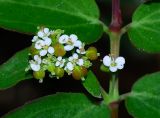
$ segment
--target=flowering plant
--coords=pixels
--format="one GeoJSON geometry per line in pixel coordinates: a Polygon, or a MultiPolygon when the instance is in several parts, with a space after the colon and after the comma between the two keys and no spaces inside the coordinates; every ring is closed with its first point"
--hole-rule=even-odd
{"type": "Polygon", "coordinates": [[[130,115],[136,118],[160,118],[160,96],[159,92],[160,86],[160,72],[157,72],[143,76],[134,84],[130,92],[122,94],[119,93],[119,78],[118,74],[122,71],[128,59],[120,55],[120,49],[122,37],[124,34],[128,33],[129,38],[136,48],[142,51],[150,53],[159,53],[160,51],[159,29],[160,23],[160,3],[152,1],[143,1],[135,11],[132,17],[132,22],[122,27],[122,18],[120,4],[120,0],[112,0],[112,18],[109,26],[104,22],[99,19],[100,13],[97,5],[94,0],[80,0],[76,1],[72,0],[20,0],[0,0],[0,27],[21,32],[31,33],[34,34],[31,46],[23,50],[18,52],[10,59],[5,63],[0,66],[0,89],[5,89],[13,86],[20,81],[27,79],[36,78],[42,85],[45,78],[50,78],[59,79],[68,76],[81,83],[86,90],[91,96],[89,97],[83,93],[57,93],[53,95],[45,96],[39,99],[26,104],[20,108],[5,115],[4,118],[24,118],[87,118],[118,118],[118,111],[120,102],[124,100],[126,105],[126,108],[130,115]],[[110,46],[110,51],[108,55],[106,51],[104,57],[100,56],[101,52],[96,49],[98,48],[89,45],[98,41],[104,32],[109,36],[110,46]],[[109,90],[101,85],[96,76],[92,67],[95,60],[100,63],[101,63],[99,69],[107,75],[110,75],[108,88],[109,90]]]}

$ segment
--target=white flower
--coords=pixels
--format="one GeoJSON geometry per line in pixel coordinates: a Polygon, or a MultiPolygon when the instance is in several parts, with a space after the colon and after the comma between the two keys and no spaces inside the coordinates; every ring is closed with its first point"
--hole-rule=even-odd
{"type": "Polygon", "coordinates": [[[67,41],[69,37],[68,35],[62,35],[61,37],[60,35],[59,42],[61,44],[65,44],[67,41]]]}
{"type": "Polygon", "coordinates": [[[45,47],[45,42],[42,40],[38,40],[35,44],[35,48],[38,49],[42,49],[43,47],[44,45],[45,47]]]}
{"type": "Polygon", "coordinates": [[[73,64],[70,62],[69,61],[66,65],[65,71],[67,69],[70,71],[72,71],[74,68],[73,64]]]}
{"type": "Polygon", "coordinates": [[[54,49],[53,47],[49,47],[48,49],[48,53],[53,54],[55,50],[54,49]]]}
{"type": "Polygon", "coordinates": [[[80,66],[83,66],[84,62],[84,60],[79,58],[77,53],[74,53],[71,57],[70,56],[68,60],[75,66],[76,64],[80,66]]]}
{"type": "Polygon", "coordinates": [[[42,50],[39,52],[40,56],[45,56],[47,54],[47,50],[42,50]]]}
{"type": "Polygon", "coordinates": [[[35,61],[39,64],[41,64],[42,61],[39,55],[35,55],[34,58],[35,61]]]}
{"type": "Polygon", "coordinates": [[[103,64],[108,67],[110,68],[108,69],[112,72],[115,72],[119,69],[123,69],[125,63],[125,59],[122,57],[118,57],[115,59],[109,56],[105,56],[103,59],[103,64]]]}
{"type": "Polygon", "coordinates": [[[42,38],[42,39],[49,36],[51,33],[48,28],[44,28],[37,33],[38,37],[42,38]]]}
{"type": "Polygon", "coordinates": [[[35,55],[34,58],[34,60],[32,60],[29,62],[30,64],[31,69],[34,71],[39,71],[40,70],[41,58],[37,55],[35,55]]]}
{"type": "Polygon", "coordinates": [[[44,41],[45,45],[50,46],[52,42],[52,40],[50,38],[46,37],[45,36],[44,41]]]}
{"type": "Polygon", "coordinates": [[[74,34],[69,35],[71,36],[66,35],[62,35],[59,39],[59,43],[64,44],[65,44],[64,48],[66,51],[70,51],[71,50],[75,47],[80,47],[82,44],[82,42],[78,40],[78,37],[74,34]]]}
{"type": "Polygon", "coordinates": [[[79,47],[80,48],[75,51],[80,54],[85,54],[86,52],[84,48],[85,45],[83,44],[79,47]]]}
{"type": "Polygon", "coordinates": [[[60,55],[57,59],[55,66],[59,67],[58,66],[61,68],[63,67],[65,62],[66,62],[65,58],[64,60],[60,55]]]}
{"type": "Polygon", "coordinates": [[[34,36],[32,40],[32,42],[35,42],[39,40],[38,36],[34,36]]]}

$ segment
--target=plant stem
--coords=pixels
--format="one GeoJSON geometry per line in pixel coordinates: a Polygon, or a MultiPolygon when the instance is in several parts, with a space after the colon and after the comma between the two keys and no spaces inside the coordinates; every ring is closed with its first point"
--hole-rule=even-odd
{"type": "MultiPolygon", "coordinates": [[[[120,46],[121,30],[122,22],[121,13],[120,4],[120,0],[112,0],[112,18],[109,29],[110,31],[110,53],[112,57],[112,58],[116,59],[119,55],[120,50],[120,46]]],[[[118,109],[119,103],[117,102],[119,98],[119,94],[118,81],[117,73],[112,73],[112,76],[110,80],[109,95],[111,98],[112,99],[110,104],[109,104],[111,111],[111,118],[118,118],[118,109]]]]}

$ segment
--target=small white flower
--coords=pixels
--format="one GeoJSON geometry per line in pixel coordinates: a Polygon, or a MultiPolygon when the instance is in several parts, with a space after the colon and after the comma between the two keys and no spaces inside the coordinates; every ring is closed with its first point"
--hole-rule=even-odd
{"type": "Polygon", "coordinates": [[[44,41],[45,45],[50,46],[52,42],[52,40],[50,38],[46,37],[45,36],[44,41]]]}
{"type": "Polygon", "coordinates": [[[41,55],[39,56],[45,56],[47,54],[47,50],[41,50],[39,54],[41,55]]]}
{"type": "Polygon", "coordinates": [[[55,50],[54,49],[53,47],[49,47],[48,49],[48,53],[53,54],[55,50]]]}
{"type": "Polygon", "coordinates": [[[79,47],[80,48],[75,51],[79,54],[85,54],[86,52],[84,48],[85,45],[83,44],[79,47]]]}
{"type": "Polygon", "coordinates": [[[50,34],[50,32],[48,28],[43,28],[45,29],[42,29],[37,33],[38,37],[42,38],[42,39],[49,36],[50,34]]]}
{"type": "Polygon", "coordinates": [[[42,61],[39,55],[35,55],[34,58],[34,60],[38,63],[36,64],[41,64],[42,61]]]}
{"type": "Polygon", "coordinates": [[[115,72],[119,69],[123,69],[125,63],[125,59],[122,57],[118,57],[115,59],[109,56],[105,56],[103,59],[103,64],[108,67],[110,68],[108,69],[112,72],[115,72]]]}
{"type": "Polygon", "coordinates": [[[59,67],[58,66],[61,68],[63,67],[65,62],[66,62],[66,60],[59,56],[57,59],[55,66],[59,67]]]}
{"type": "Polygon", "coordinates": [[[64,44],[65,44],[64,48],[66,51],[70,51],[71,50],[75,47],[80,47],[82,44],[82,42],[78,40],[78,37],[74,34],[69,35],[71,36],[66,35],[62,35],[59,39],[59,43],[64,44]]]}
{"type": "Polygon", "coordinates": [[[68,60],[75,66],[76,64],[80,66],[83,66],[84,62],[84,60],[79,58],[77,53],[74,53],[71,57],[70,56],[68,60]]]}
{"type": "Polygon", "coordinates": [[[42,40],[38,40],[35,44],[35,48],[38,49],[42,49],[42,48],[45,44],[46,43],[42,40]]]}
{"type": "Polygon", "coordinates": [[[32,70],[35,71],[39,71],[40,69],[40,65],[36,64],[30,64],[32,70]]]}
{"type": "Polygon", "coordinates": [[[61,44],[65,44],[67,41],[69,37],[68,35],[62,35],[61,37],[60,35],[59,42],[61,44]]]}
{"type": "Polygon", "coordinates": [[[31,69],[34,71],[39,71],[40,70],[41,58],[37,55],[35,55],[34,58],[34,60],[32,60],[29,62],[30,64],[31,69]]]}
{"type": "Polygon", "coordinates": [[[34,36],[32,40],[32,42],[35,42],[39,40],[38,37],[39,36],[34,36]]]}
{"type": "Polygon", "coordinates": [[[70,62],[69,61],[66,65],[66,69],[69,69],[67,70],[72,71],[74,69],[74,65],[70,62]]]}

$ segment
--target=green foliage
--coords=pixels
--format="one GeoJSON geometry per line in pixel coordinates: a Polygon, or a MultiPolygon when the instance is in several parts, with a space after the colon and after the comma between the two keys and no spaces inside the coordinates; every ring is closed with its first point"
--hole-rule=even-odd
{"type": "Polygon", "coordinates": [[[86,80],[82,82],[83,85],[88,92],[95,97],[100,98],[101,98],[101,94],[100,85],[96,77],[92,71],[89,71],[86,79],[84,79],[86,80]]]}
{"type": "Polygon", "coordinates": [[[70,33],[68,34],[74,33],[78,35],[79,39],[87,43],[91,43],[96,41],[102,35],[103,29],[101,24],[99,20],[98,21],[99,15],[99,13],[98,8],[94,0],[79,0],[75,2],[75,0],[0,0],[0,26],[8,29],[15,30],[20,32],[33,33],[35,34],[37,30],[37,26],[44,26],[48,27],[52,29],[59,29],[57,28],[63,29],[67,32],[64,33],[70,33]]]}
{"type": "Polygon", "coordinates": [[[139,7],[135,12],[133,16],[131,27],[129,30],[129,36],[131,40],[138,49],[141,49],[148,52],[156,53],[160,52],[160,18],[160,3],[154,3],[150,4],[144,4],[139,7]]]}
{"type": "Polygon", "coordinates": [[[134,85],[132,89],[131,95],[127,98],[126,103],[127,108],[130,114],[136,118],[160,118],[160,84],[160,72],[158,72],[153,74],[147,75],[143,77],[137,82],[134,85]]]}
{"type": "Polygon", "coordinates": [[[27,104],[20,108],[12,112],[3,117],[6,118],[88,118],[110,118],[109,115],[109,111],[105,105],[103,104],[95,104],[90,101],[86,96],[80,93],[67,93],[69,94],[63,93],[59,93],[55,95],[51,95],[44,97],[43,97],[28,104],[27,104]]]}
{"type": "Polygon", "coordinates": [[[20,81],[26,79],[30,79],[32,76],[28,74],[26,74],[25,69],[28,65],[28,53],[29,53],[28,49],[25,49],[17,53],[10,59],[5,63],[4,64],[0,66],[0,89],[5,89],[10,87],[14,85],[20,81]]]}

